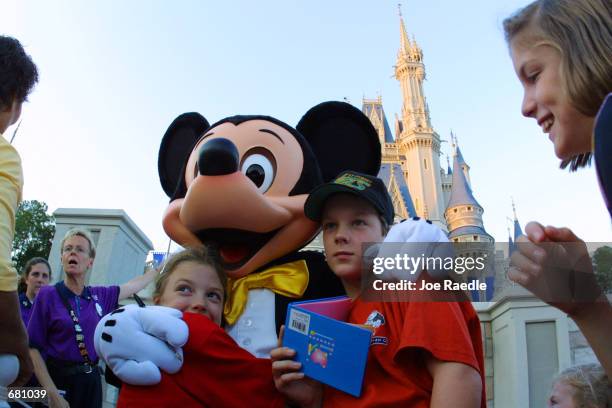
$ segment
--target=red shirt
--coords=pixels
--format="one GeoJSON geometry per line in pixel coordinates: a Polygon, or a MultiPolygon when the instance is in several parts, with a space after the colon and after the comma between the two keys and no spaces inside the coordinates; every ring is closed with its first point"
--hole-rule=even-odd
{"type": "Polygon", "coordinates": [[[348,319],[349,323],[362,324],[376,327],[372,338],[361,397],[357,398],[330,387],[326,387],[324,397],[324,407],[404,407],[429,408],[433,386],[433,380],[425,364],[426,350],[437,360],[462,363],[471,366],[480,373],[483,388],[481,407],[486,408],[484,373],[484,359],[480,323],[477,315],[470,302],[365,302],[358,298],[354,303],[348,319]]]}
{"type": "Polygon", "coordinates": [[[184,348],[184,365],[178,373],[172,375],[162,372],[162,381],[156,386],[135,386],[124,384],[120,393],[117,407],[170,407],[174,408],[199,407],[284,407],[284,397],[277,392],[272,379],[271,363],[270,359],[259,359],[240,347],[218,326],[205,316],[191,313],[184,313],[184,320],[189,328],[189,339],[184,348]]]}

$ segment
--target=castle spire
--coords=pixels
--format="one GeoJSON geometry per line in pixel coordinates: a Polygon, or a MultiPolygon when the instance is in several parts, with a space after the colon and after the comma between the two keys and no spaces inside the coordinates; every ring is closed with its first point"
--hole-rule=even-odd
{"type": "Polygon", "coordinates": [[[458,140],[457,136],[456,136],[451,129],[451,139],[453,140],[453,144],[455,157],[459,164],[460,168],[463,172],[469,186],[471,186],[471,180],[469,172],[470,167],[465,161],[459,147],[458,140]]]}
{"type": "Polygon", "coordinates": [[[449,232],[449,239],[456,242],[462,241],[469,242],[481,241],[484,242],[494,242],[494,239],[485,230],[482,218],[483,208],[476,200],[473,194],[460,163],[460,151],[458,150],[454,157],[451,192],[445,215],[447,221],[449,232]]]}
{"type": "Polygon", "coordinates": [[[395,68],[395,77],[400,83],[402,94],[403,103],[402,112],[402,120],[405,129],[411,132],[415,131],[433,133],[431,126],[428,109],[423,90],[423,82],[425,78],[425,67],[423,63],[423,54],[421,49],[414,43],[410,41],[405,26],[402,14],[400,9],[400,46],[397,57],[397,62],[395,68]]]}
{"type": "Polygon", "coordinates": [[[456,146],[455,153],[455,157],[456,157],[458,162],[462,169],[467,165],[464,159],[458,144],[456,146]]]}
{"type": "Polygon", "coordinates": [[[411,46],[410,41],[406,30],[402,14],[401,8],[401,4],[398,4],[398,9],[400,20],[400,53],[406,54],[410,54],[409,53],[411,46]]]}
{"type": "Polygon", "coordinates": [[[513,211],[514,219],[514,226],[513,224],[514,230],[514,242],[521,235],[523,235],[523,233],[519,222],[517,216],[515,203],[512,197],[511,198],[513,211]]]}
{"type": "Polygon", "coordinates": [[[512,237],[511,232],[511,230],[509,226],[507,226],[508,236],[508,250],[509,256],[511,256],[515,250],[515,244],[512,237]]]}
{"type": "Polygon", "coordinates": [[[454,157],[452,176],[452,187],[449,202],[446,208],[451,208],[460,205],[474,205],[482,208],[474,197],[472,191],[462,168],[462,163],[465,164],[458,146],[457,145],[456,153],[454,157]]]}

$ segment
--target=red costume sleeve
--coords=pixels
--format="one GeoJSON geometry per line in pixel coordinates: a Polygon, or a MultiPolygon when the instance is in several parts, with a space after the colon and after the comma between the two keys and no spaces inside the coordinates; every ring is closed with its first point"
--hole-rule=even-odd
{"type": "Polygon", "coordinates": [[[118,407],[146,406],[163,407],[190,406],[223,407],[243,407],[247,405],[251,407],[284,407],[284,398],[277,391],[272,380],[271,361],[267,359],[258,359],[237,345],[232,338],[208,318],[199,314],[184,313],[184,319],[189,328],[189,339],[184,349],[184,364],[181,370],[174,375],[162,374],[162,383],[152,387],[140,387],[124,385],[121,392],[118,407]]]}

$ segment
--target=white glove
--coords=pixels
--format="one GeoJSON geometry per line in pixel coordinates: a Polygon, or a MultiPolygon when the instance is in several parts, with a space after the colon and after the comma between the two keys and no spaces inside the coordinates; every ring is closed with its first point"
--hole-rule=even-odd
{"type": "Polygon", "coordinates": [[[161,381],[160,368],[171,374],[178,372],[182,366],[183,360],[183,353],[181,347],[188,341],[188,327],[182,319],[182,312],[173,308],[161,306],[152,306],[140,307],[136,305],[127,305],[116,310],[102,318],[96,328],[94,336],[94,344],[96,352],[122,381],[134,385],[154,385],[161,381]]]}
{"type": "Polygon", "coordinates": [[[392,226],[380,247],[376,256],[380,258],[390,258],[397,259],[398,254],[401,260],[400,268],[395,267],[387,270],[380,277],[385,280],[403,280],[416,281],[425,268],[430,276],[437,279],[447,277],[447,271],[431,262],[429,268],[424,267],[423,263],[429,258],[439,258],[454,257],[453,249],[446,235],[440,228],[425,220],[412,218],[392,226]],[[405,263],[406,256],[412,260],[405,263]]]}

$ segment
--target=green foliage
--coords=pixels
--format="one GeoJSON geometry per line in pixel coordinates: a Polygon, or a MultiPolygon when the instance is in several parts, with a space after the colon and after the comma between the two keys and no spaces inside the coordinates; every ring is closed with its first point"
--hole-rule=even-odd
{"type": "Polygon", "coordinates": [[[35,200],[21,202],[18,208],[16,215],[15,234],[13,243],[12,258],[14,265],[18,272],[21,272],[25,263],[32,257],[42,257],[47,259],[51,250],[51,246],[55,231],[55,221],[53,216],[47,214],[48,207],[46,203],[35,200]]]}
{"type": "Polygon", "coordinates": [[[612,248],[608,246],[604,246],[597,249],[593,254],[592,258],[598,282],[605,292],[609,292],[612,291],[612,248]]]}

